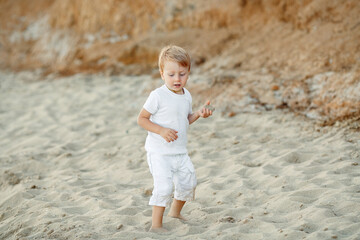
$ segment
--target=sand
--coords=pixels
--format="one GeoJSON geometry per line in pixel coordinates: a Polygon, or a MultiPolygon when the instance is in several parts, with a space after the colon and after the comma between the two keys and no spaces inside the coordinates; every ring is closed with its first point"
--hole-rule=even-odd
{"type": "Polygon", "coordinates": [[[190,127],[188,150],[196,169],[198,180],[196,200],[185,205],[183,215],[190,220],[186,222],[168,217],[164,217],[164,227],[170,231],[165,234],[148,233],[151,222],[151,208],[148,203],[152,188],[152,179],[146,161],[146,154],[143,148],[146,132],[135,124],[137,115],[151,89],[161,84],[161,80],[154,80],[147,76],[132,77],[126,76],[79,75],[61,78],[48,77],[40,79],[36,73],[26,72],[14,74],[2,72],[0,79],[0,239],[235,239],[360,239],[360,137],[358,132],[336,126],[330,127],[320,127],[310,121],[285,111],[245,111],[232,117],[220,113],[221,106],[213,105],[218,109],[210,119],[200,119],[190,127]]]}

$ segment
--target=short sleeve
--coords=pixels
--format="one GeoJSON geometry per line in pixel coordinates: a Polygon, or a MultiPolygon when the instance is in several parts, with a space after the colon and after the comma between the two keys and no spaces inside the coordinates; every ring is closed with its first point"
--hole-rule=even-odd
{"type": "Polygon", "coordinates": [[[156,92],[152,91],[150,94],[143,107],[145,110],[152,114],[154,114],[158,111],[160,99],[159,100],[159,96],[156,92]]]}

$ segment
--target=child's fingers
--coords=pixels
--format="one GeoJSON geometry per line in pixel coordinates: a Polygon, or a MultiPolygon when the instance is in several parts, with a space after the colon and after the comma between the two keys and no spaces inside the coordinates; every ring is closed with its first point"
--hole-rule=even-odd
{"type": "Polygon", "coordinates": [[[209,109],[205,108],[204,109],[204,117],[208,117],[209,115],[209,111],[210,113],[209,109]]]}
{"type": "Polygon", "coordinates": [[[206,118],[213,114],[213,112],[215,109],[214,107],[210,105],[210,101],[207,101],[207,104],[209,105],[205,105],[200,111],[200,117],[206,118]]]}
{"type": "Polygon", "coordinates": [[[172,142],[176,140],[174,137],[169,136],[166,138],[167,142],[172,142]]]}
{"type": "Polygon", "coordinates": [[[177,133],[179,133],[175,130],[171,130],[171,133],[176,136],[177,136],[177,133]]]}
{"type": "Polygon", "coordinates": [[[169,133],[170,139],[171,137],[171,141],[173,141],[177,139],[178,137],[176,133],[178,132],[176,130],[172,130],[172,128],[169,133]]]}
{"type": "Polygon", "coordinates": [[[178,132],[176,130],[170,129],[169,128],[165,130],[167,131],[162,135],[165,141],[170,142],[174,141],[178,138],[177,134],[178,132]]]}
{"type": "Polygon", "coordinates": [[[178,138],[177,135],[173,134],[170,136],[172,140],[176,140],[178,138]]]}

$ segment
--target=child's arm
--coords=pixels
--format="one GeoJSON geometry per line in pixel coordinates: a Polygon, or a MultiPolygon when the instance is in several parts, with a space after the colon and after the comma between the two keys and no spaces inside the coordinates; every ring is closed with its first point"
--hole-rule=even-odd
{"type": "Polygon", "coordinates": [[[178,138],[177,134],[178,132],[174,130],[169,128],[165,128],[150,121],[150,119],[151,113],[150,113],[146,110],[143,108],[140,113],[137,120],[138,125],[139,125],[145,129],[145,130],[158,134],[164,138],[167,142],[171,142],[176,140],[178,138]]]}
{"type": "Polygon", "coordinates": [[[212,112],[215,110],[211,110],[207,107],[205,106],[210,106],[210,101],[207,101],[204,107],[201,109],[193,113],[188,115],[188,120],[190,125],[191,124],[197,120],[201,117],[206,118],[212,115],[212,112]]]}

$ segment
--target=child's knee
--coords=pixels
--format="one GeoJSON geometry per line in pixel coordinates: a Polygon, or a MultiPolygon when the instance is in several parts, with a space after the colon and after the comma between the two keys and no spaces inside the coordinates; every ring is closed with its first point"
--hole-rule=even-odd
{"type": "Polygon", "coordinates": [[[171,202],[171,198],[173,191],[173,185],[171,179],[169,180],[171,181],[161,181],[160,183],[155,181],[153,193],[149,203],[150,205],[161,206],[165,207],[169,206],[171,202]]]}
{"type": "Polygon", "coordinates": [[[155,184],[153,194],[156,194],[162,196],[171,196],[173,192],[173,184],[170,178],[168,181],[163,181],[159,183],[155,184]]]}
{"type": "Polygon", "coordinates": [[[193,193],[195,190],[197,185],[197,181],[196,176],[194,172],[188,174],[188,176],[182,179],[179,179],[179,182],[178,180],[176,186],[176,190],[179,194],[180,193],[187,195],[193,193]]]}
{"type": "Polygon", "coordinates": [[[191,173],[190,178],[190,179],[182,184],[180,184],[182,189],[186,191],[191,191],[196,188],[197,184],[197,181],[195,173],[191,173]]]}

